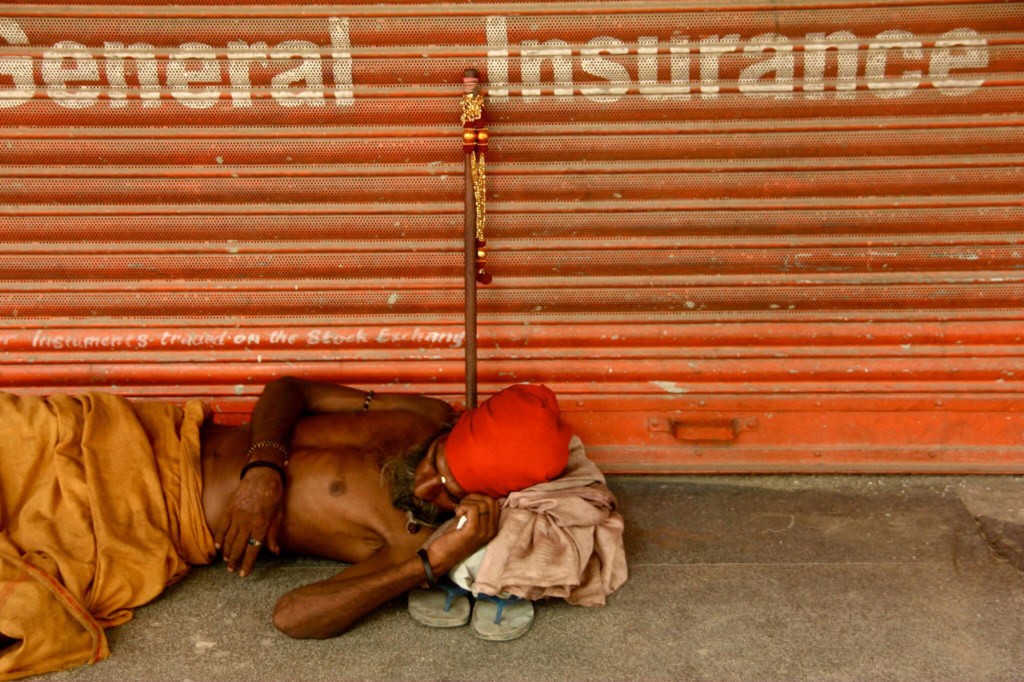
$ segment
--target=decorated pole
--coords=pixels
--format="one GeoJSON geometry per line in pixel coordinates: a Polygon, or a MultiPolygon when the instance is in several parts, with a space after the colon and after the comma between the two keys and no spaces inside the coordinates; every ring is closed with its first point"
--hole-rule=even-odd
{"type": "Polygon", "coordinates": [[[492,276],[485,270],[486,260],[484,230],[486,215],[486,189],[485,156],[488,134],[483,124],[483,96],[480,92],[477,71],[468,68],[463,75],[463,87],[462,112],[465,190],[464,209],[464,264],[465,356],[466,408],[472,408],[477,406],[477,313],[476,284],[489,284],[492,276]]]}

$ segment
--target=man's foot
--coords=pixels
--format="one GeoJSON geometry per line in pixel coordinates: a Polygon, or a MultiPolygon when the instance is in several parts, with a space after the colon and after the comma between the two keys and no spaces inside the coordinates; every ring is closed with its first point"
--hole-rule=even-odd
{"type": "Polygon", "coordinates": [[[408,601],[408,612],[413,619],[422,624],[432,627],[457,627],[467,624],[470,619],[470,602],[467,591],[453,584],[440,583],[437,589],[415,589],[409,592],[408,601]]]}
{"type": "Polygon", "coordinates": [[[535,615],[532,601],[513,596],[502,598],[480,593],[477,597],[472,616],[473,628],[477,637],[491,641],[509,641],[522,636],[531,628],[535,615]]]}

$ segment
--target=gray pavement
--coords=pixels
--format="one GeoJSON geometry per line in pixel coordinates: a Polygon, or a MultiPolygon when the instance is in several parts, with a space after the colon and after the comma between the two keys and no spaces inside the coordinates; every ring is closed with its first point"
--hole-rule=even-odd
{"type": "Polygon", "coordinates": [[[586,609],[559,602],[539,602],[534,628],[521,640],[495,644],[476,639],[469,628],[437,631],[411,621],[399,600],[374,614],[348,635],[328,641],[292,641],[275,631],[269,617],[276,596],[298,585],[334,574],[340,565],[303,558],[265,561],[249,579],[236,579],[219,566],[199,568],[154,603],[138,610],[133,621],[109,632],[113,655],[106,662],[50,676],[59,680],[1024,680],[1024,479],[1018,477],[726,476],[644,477],[610,477],[625,517],[630,579],[603,609],[586,609]]]}

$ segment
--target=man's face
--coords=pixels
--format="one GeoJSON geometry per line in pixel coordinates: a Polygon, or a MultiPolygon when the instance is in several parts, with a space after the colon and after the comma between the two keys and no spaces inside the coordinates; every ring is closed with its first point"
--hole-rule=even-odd
{"type": "Polygon", "coordinates": [[[413,486],[413,493],[417,498],[450,512],[455,510],[459,502],[467,493],[457,482],[448,465],[445,448],[448,433],[444,433],[433,441],[428,447],[425,455],[416,467],[413,486]]]}
{"type": "Polygon", "coordinates": [[[447,461],[444,455],[444,441],[447,437],[447,432],[432,440],[426,447],[419,447],[394,457],[385,463],[381,473],[390,488],[393,507],[412,512],[419,521],[436,526],[450,516],[463,494],[447,466],[447,461]]]}

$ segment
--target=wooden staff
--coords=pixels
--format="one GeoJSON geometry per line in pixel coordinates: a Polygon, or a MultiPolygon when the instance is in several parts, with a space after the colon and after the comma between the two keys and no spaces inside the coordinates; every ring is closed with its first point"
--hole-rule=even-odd
{"type": "Polygon", "coordinates": [[[488,134],[483,117],[484,98],[480,92],[477,71],[467,68],[463,78],[464,87],[462,109],[465,191],[464,226],[464,246],[465,318],[466,406],[471,409],[477,405],[477,309],[476,284],[490,284],[492,277],[486,269],[486,244],[484,232],[486,216],[486,189],[485,154],[488,142],[488,134]]]}
{"type": "Polygon", "coordinates": [[[465,193],[464,204],[464,286],[465,358],[465,388],[467,409],[477,407],[477,311],[476,288],[479,267],[478,258],[482,248],[478,243],[478,218],[477,209],[479,186],[475,171],[479,129],[482,116],[482,98],[480,94],[477,72],[467,68],[463,77],[464,88],[462,106],[465,193]]]}

